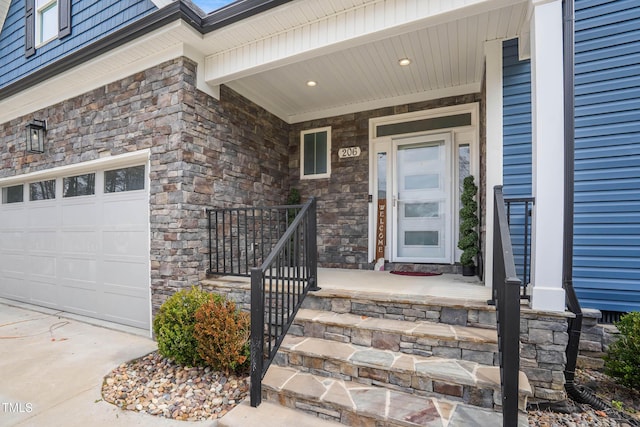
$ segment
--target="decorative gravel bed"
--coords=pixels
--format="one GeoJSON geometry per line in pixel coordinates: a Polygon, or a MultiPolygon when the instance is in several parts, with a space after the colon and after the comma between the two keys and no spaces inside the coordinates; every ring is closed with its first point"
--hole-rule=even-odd
{"type": "Polygon", "coordinates": [[[627,388],[618,384],[610,377],[599,371],[579,368],[576,372],[576,384],[587,387],[594,392],[597,397],[608,404],[617,403],[622,408],[622,412],[613,408],[605,411],[596,411],[588,405],[577,404],[571,401],[568,402],[567,413],[549,410],[528,410],[529,425],[536,427],[612,427],[632,427],[640,426],[640,391],[627,388]]]}
{"type": "Polygon", "coordinates": [[[124,409],[142,412],[157,416],[179,420],[197,421],[217,419],[223,416],[247,396],[249,388],[249,377],[227,376],[208,367],[182,367],[161,356],[155,351],[141,358],[121,365],[108,374],[103,382],[102,395],[104,400],[124,409]]]}

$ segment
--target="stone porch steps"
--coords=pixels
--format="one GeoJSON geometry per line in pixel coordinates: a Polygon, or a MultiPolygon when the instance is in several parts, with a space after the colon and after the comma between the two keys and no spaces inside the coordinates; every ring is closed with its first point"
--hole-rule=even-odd
{"type": "MultiPolygon", "coordinates": [[[[491,409],[501,405],[500,382],[499,367],[487,366],[470,361],[402,354],[394,351],[377,349],[371,347],[307,337],[299,337],[288,335],[283,342],[274,363],[283,367],[289,367],[318,376],[330,377],[363,384],[378,386],[406,393],[432,397],[444,397],[451,400],[491,409]]],[[[520,375],[520,409],[525,410],[527,397],[531,395],[531,390],[525,375],[520,375]]]]}
{"type": "Polygon", "coordinates": [[[451,325],[426,321],[418,321],[410,322],[399,320],[378,318],[348,313],[338,313],[322,310],[300,309],[292,326],[289,330],[290,335],[313,337],[395,351],[408,354],[445,357],[482,363],[486,365],[499,365],[498,356],[497,334],[495,330],[474,327],[451,325]]]}
{"type": "Polygon", "coordinates": [[[320,291],[312,292],[308,294],[303,303],[303,308],[361,315],[369,317],[409,321],[427,321],[452,325],[492,329],[496,328],[496,318],[495,307],[487,304],[486,300],[440,297],[436,297],[428,295],[400,294],[359,291],[348,289],[321,289],[320,291]]]}
{"type": "MultiPolygon", "coordinates": [[[[461,403],[415,395],[396,390],[339,379],[318,376],[287,367],[271,366],[263,381],[263,395],[267,400],[280,403],[281,405],[314,414],[320,418],[354,426],[371,427],[375,426],[396,427],[437,426],[452,426],[481,427],[502,425],[502,415],[498,412],[461,403]]],[[[527,416],[520,413],[518,427],[528,426],[527,416]]]]}

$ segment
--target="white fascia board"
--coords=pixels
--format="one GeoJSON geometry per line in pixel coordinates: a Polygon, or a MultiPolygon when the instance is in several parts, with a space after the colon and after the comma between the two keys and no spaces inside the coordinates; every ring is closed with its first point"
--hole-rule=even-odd
{"type": "Polygon", "coordinates": [[[185,56],[198,63],[198,89],[202,90],[210,95],[218,97],[219,92],[216,88],[206,84],[202,74],[204,58],[196,46],[202,43],[201,36],[197,31],[182,21],[175,21],[143,37],[97,57],[1,101],[0,102],[0,123],[4,123],[90,91],[147,69],[166,61],[185,56]],[[156,47],[162,43],[166,43],[166,39],[173,41],[160,50],[156,47]]]}
{"type": "MultiPolygon", "coordinates": [[[[310,21],[300,22],[296,25],[274,32],[272,28],[264,28],[265,34],[245,43],[208,55],[205,62],[207,83],[217,85],[297,62],[422,28],[437,25],[503,7],[513,5],[514,0],[461,0],[456,2],[435,0],[397,0],[393,2],[382,0],[374,0],[358,6],[310,21]]],[[[255,16],[224,30],[228,35],[232,31],[240,31],[245,25],[253,31],[260,30],[260,16],[255,16]]],[[[213,32],[204,38],[214,43],[217,32],[213,32]]],[[[271,13],[292,13],[287,9],[281,9],[271,13]]],[[[302,9],[306,3],[298,2],[293,5],[302,9]]],[[[304,13],[297,14],[305,17],[304,13]]]]}
{"type": "Polygon", "coordinates": [[[114,156],[107,156],[97,159],[69,165],[14,176],[0,179],[0,187],[4,187],[24,183],[40,181],[54,178],[65,175],[67,176],[87,173],[108,168],[118,168],[130,166],[145,162],[150,158],[150,149],[143,149],[132,152],[114,156]]]}

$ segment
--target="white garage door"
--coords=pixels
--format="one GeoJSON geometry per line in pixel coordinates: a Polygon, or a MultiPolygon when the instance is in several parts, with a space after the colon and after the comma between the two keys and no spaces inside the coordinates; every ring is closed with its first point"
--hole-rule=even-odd
{"type": "Polygon", "coordinates": [[[0,209],[0,297],[21,301],[146,329],[150,328],[149,201],[146,165],[123,166],[100,162],[101,169],[81,170],[67,168],[57,176],[36,176],[37,180],[28,180],[3,187],[0,209]]]}

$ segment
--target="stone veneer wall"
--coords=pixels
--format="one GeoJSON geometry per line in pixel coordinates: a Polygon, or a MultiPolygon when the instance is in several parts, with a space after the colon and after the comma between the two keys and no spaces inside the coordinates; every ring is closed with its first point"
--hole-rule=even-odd
{"type": "MultiPolygon", "coordinates": [[[[291,187],[299,189],[303,200],[314,195],[318,201],[318,240],[319,262],[322,267],[335,268],[370,268],[372,260],[368,260],[368,206],[369,184],[369,119],[379,117],[449,106],[480,102],[482,115],[482,96],[478,93],[373,110],[305,122],[292,125],[290,133],[289,160],[291,187]],[[331,177],[324,179],[300,180],[300,131],[331,126],[331,177]],[[341,148],[358,146],[362,152],[358,158],[339,159],[337,151],[341,148]]],[[[480,132],[484,136],[482,128],[480,132]]]]}
{"type": "Polygon", "coordinates": [[[152,231],[152,305],[155,312],[165,299],[179,289],[193,285],[204,278],[208,260],[207,218],[202,208],[207,207],[231,207],[280,205],[286,203],[289,187],[288,164],[288,124],[225,86],[221,87],[220,102],[195,88],[196,69],[194,63],[185,59],[185,84],[182,101],[182,121],[184,126],[178,151],[181,160],[175,174],[159,174],[154,181],[157,193],[152,186],[152,224],[157,224],[156,232],[152,231]],[[166,203],[172,204],[172,199],[177,201],[170,210],[166,203]],[[154,217],[154,207],[159,215],[154,217]]]}
{"type": "Polygon", "coordinates": [[[520,370],[526,374],[530,383],[534,388],[534,400],[560,401],[566,399],[564,372],[566,365],[566,346],[568,342],[568,320],[573,314],[568,312],[560,313],[543,312],[522,308],[520,324],[520,370]]]}
{"type": "Polygon", "coordinates": [[[221,87],[221,101],[216,100],[196,89],[196,64],[185,58],[177,58],[94,90],[0,125],[0,177],[12,176],[150,148],[150,177],[151,271],[152,305],[155,312],[167,296],[204,278],[206,266],[207,239],[205,207],[274,204],[281,204],[285,201],[289,186],[288,151],[289,137],[286,123],[225,87],[221,87]],[[47,117],[47,140],[44,154],[29,154],[25,153],[24,128],[31,119],[47,117]]]}

